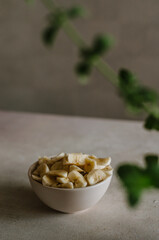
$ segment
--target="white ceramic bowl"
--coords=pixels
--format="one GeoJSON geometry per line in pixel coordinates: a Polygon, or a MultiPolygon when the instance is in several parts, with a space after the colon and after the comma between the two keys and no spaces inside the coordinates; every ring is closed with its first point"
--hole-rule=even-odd
{"type": "Polygon", "coordinates": [[[33,170],[34,170],[37,163],[36,161],[33,165],[31,165],[28,171],[28,175],[29,177],[30,183],[34,191],[41,201],[51,208],[62,212],[69,213],[74,213],[80,211],[85,210],[95,205],[103,196],[107,190],[109,185],[111,181],[112,176],[111,176],[105,180],[95,185],[82,188],[71,189],[61,188],[48,187],[44,186],[40,183],[32,179],[31,174],[33,170]]]}

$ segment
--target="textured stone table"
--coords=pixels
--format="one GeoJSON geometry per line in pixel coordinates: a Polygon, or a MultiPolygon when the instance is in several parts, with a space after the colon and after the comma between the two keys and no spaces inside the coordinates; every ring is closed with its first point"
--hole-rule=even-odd
{"type": "Polygon", "coordinates": [[[54,211],[45,206],[35,195],[30,187],[27,175],[28,166],[37,159],[39,155],[49,155],[56,154],[60,152],[82,152],[91,153],[100,156],[112,156],[112,165],[115,169],[120,163],[125,161],[130,162],[134,161],[143,164],[142,155],[147,152],[154,152],[159,153],[159,135],[155,132],[147,132],[142,129],[142,122],[120,121],[63,116],[0,112],[0,240],[21,239],[36,239],[73,240],[77,239],[104,240],[132,239],[141,240],[155,240],[159,239],[159,192],[152,190],[144,194],[140,205],[134,210],[128,208],[125,198],[125,194],[116,176],[114,175],[111,185],[102,200],[93,208],[82,213],[74,214],[65,214],[54,211]]]}

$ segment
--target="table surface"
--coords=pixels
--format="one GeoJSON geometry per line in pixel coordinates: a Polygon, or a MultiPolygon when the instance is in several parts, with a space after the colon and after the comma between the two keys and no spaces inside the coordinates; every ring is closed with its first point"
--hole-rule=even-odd
{"type": "Polygon", "coordinates": [[[39,156],[56,154],[60,152],[82,152],[91,153],[100,156],[112,156],[112,165],[115,169],[122,162],[136,162],[139,164],[143,164],[142,158],[144,153],[151,152],[159,153],[158,143],[159,141],[159,133],[145,131],[142,126],[142,122],[110,120],[90,118],[75,117],[51,115],[33,114],[6,112],[1,111],[0,114],[0,221],[0,239],[4,239],[8,240],[13,239],[36,239],[73,240],[77,239],[104,240],[132,239],[143,240],[155,240],[159,239],[159,192],[152,190],[144,193],[140,205],[135,209],[130,209],[127,204],[125,193],[118,179],[115,174],[107,192],[99,203],[94,207],[82,213],[70,214],[65,214],[52,210],[43,204],[35,195],[30,186],[27,176],[27,171],[32,162],[36,161],[39,156]]]}

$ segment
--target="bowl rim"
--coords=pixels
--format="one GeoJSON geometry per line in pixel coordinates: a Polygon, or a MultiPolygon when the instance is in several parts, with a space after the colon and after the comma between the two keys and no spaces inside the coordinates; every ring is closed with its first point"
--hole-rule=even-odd
{"type": "Polygon", "coordinates": [[[35,162],[29,167],[28,172],[28,176],[31,180],[32,179],[32,181],[37,183],[39,185],[45,188],[57,190],[58,192],[58,190],[61,191],[86,191],[88,189],[95,188],[101,185],[106,183],[108,181],[110,182],[112,178],[113,174],[113,171],[111,175],[104,180],[96,184],[89,186],[81,188],[72,188],[74,189],[66,188],[60,188],[45,186],[41,183],[37,181],[32,178],[31,174],[32,171],[34,166],[39,162],[37,161],[35,162]]]}

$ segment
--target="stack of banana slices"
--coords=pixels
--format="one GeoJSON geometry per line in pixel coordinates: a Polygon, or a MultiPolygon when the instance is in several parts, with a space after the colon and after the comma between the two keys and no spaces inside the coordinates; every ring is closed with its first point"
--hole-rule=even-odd
{"type": "Polygon", "coordinates": [[[111,161],[111,157],[105,158],[98,158],[93,155],[84,154],[80,153],[62,153],[54,157],[40,157],[37,165],[35,170],[33,171],[32,176],[33,179],[41,183],[45,186],[60,188],[71,188],[69,189],[77,188],[81,188],[93,185],[98,183],[104,180],[112,175],[113,170],[110,165],[111,161]]]}

